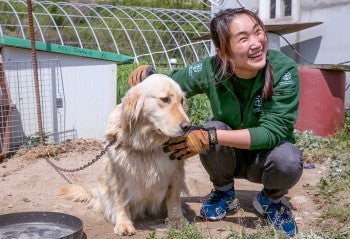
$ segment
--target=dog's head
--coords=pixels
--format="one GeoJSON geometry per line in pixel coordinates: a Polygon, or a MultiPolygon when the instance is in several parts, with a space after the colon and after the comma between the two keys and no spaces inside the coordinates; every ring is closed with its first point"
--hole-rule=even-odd
{"type": "Polygon", "coordinates": [[[138,133],[151,134],[157,133],[157,134],[169,137],[174,137],[183,135],[190,128],[190,122],[185,109],[185,96],[178,84],[168,76],[161,74],[153,74],[140,83],[130,88],[122,100],[122,120],[121,125],[124,130],[128,132],[135,131],[144,131],[138,133]]]}

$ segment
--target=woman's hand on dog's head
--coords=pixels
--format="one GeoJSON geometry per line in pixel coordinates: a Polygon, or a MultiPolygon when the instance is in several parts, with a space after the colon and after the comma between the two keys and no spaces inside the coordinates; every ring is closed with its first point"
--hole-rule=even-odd
{"type": "Polygon", "coordinates": [[[137,67],[134,71],[131,72],[131,73],[128,80],[128,83],[130,87],[134,86],[139,83],[143,81],[144,79],[153,74],[155,74],[157,73],[155,69],[150,66],[146,65],[145,65],[137,67]]]}

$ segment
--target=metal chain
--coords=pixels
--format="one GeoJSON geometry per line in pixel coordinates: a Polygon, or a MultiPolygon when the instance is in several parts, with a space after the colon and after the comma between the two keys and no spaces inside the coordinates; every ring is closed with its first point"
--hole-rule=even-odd
{"type": "Polygon", "coordinates": [[[53,167],[56,172],[70,184],[72,184],[72,182],[62,173],[63,172],[59,170],[56,166],[57,165],[55,165],[47,158],[46,157],[47,162],[53,167]]]}
{"type": "Polygon", "coordinates": [[[67,182],[71,184],[71,183],[68,178],[67,178],[61,173],[64,172],[75,172],[80,171],[90,166],[99,160],[108,150],[113,143],[114,145],[115,140],[116,139],[114,139],[92,160],[86,164],[77,168],[71,169],[69,169],[63,168],[55,164],[48,158],[46,158],[47,162],[64,178],[67,182]]]}

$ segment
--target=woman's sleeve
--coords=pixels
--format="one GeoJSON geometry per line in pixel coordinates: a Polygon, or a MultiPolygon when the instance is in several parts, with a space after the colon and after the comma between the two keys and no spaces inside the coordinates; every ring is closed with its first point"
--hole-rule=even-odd
{"type": "Polygon", "coordinates": [[[300,94],[300,87],[298,70],[296,65],[294,62],[283,67],[277,75],[281,79],[275,79],[274,93],[271,100],[264,103],[263,110],[260,117],[258,127],[250,128],[249,129],[251,137],[251,149],[273,148],[274,147],[283,140],[294,141],[293,129],[297,118],[300,94]]]}
{"type": "Polygon", "coordinates": [[[181,87],[184,92],[186,92],[187,97],[193,96],[197,94],[203,93],[205,88],[208,84],[208,79],[212,68],[210,58],[207,58],[203,60],[193,64],[180,70],[174,70],[167,75],[176,81],[181,87]]]}

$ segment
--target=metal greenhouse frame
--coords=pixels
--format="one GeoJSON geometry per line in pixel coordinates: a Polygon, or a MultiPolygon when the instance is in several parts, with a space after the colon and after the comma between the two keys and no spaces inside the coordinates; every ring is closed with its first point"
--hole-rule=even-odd
{"type": "MultiPolygon", "coordinates": [[[[64,46],[70,46],[133,56],[136,63],[144,62],[152,65],[156,68],[160,67],[173,68],[174,64],[185,66],[201,59],[210,54],[210,40],[200,40],[200,36],[207,35],[209,31],[210,11],[188,10],[135,7],[104,5],[77,3],[42,1],[32,1],[35,30],[35,39],[38,41],[54,43],[64,46]]],[[[23,0],[0,0],[0,35],[29,39],[27,12],[27,2],[23,0]]]]}

